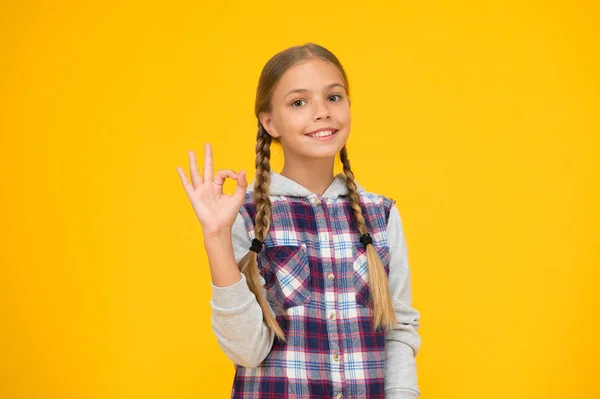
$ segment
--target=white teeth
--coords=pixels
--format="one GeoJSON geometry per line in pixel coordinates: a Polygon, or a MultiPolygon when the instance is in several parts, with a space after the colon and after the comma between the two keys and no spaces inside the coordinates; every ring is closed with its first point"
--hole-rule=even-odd
{"type": "Polygon", "coordinates": [[[334,133],[332,132],[334,131],[320,131],[320,132],[313,134],[310,135],[313,137],[323,137],[328,136],[334,133]]]}

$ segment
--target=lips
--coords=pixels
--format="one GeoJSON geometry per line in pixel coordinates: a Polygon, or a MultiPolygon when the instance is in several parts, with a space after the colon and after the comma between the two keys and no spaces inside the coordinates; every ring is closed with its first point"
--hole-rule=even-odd
{"type": "Polygon", "coordinates": [[[306,134],[307,135],[311,137],[317,137],[315,138],[321,137],[325,137],[330,136],[336,133],[338,129],[330,128],[322,128],[306,134]]]}

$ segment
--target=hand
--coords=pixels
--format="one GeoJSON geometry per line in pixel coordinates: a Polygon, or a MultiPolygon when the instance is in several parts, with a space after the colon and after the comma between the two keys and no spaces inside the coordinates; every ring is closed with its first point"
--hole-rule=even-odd
{"type": "Polygon", "coordinates": [[[205,236],[210,235],[218,235],[222,233],[230,233],[238,212],[243,204],[247,185],[246,175],[243,170],[238,174],[231,169],[219,170],[213,179],[213,161],[211,144],[207,143],[205,149],[203,179],[199,174],[194,152],[189,150],[190,170],[192,182],[191,184],[181,167],[177,167],[182,183],[203,230],[205,236]],[[223,193],[223,184],[227,177],[237,180],[237,185],[234,193],[230,196],[223,193]]]}

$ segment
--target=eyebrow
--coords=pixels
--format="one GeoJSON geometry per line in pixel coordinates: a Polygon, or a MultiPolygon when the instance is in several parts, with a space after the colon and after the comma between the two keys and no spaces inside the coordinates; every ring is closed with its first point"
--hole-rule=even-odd
{"type": "MultiPolygon", "coordinates": [[[[285,98],[291,94],[299,92],[305,92],[309,91],[308,89],[298,88],[297,89],[293,89],[288,92],[284,95],[284,99],[285,98]]],[[[326,90],[328,90],[334,87],[338,87],[337,86],[344,88],[345,91],[345,87],[341,84],[337,82],[336,82],[326,86],[326,90]]]]}

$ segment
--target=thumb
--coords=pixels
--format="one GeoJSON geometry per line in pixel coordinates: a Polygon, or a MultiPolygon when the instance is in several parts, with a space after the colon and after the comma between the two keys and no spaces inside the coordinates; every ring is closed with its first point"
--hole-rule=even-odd
{"type": "Polygon", "coordinates": [[[247,180],[246,179],[246,173],[243,169],[238,175],[236,189],[233,195],[233,196],[241,202],[243,201],[248,184],[247,180]]]}

